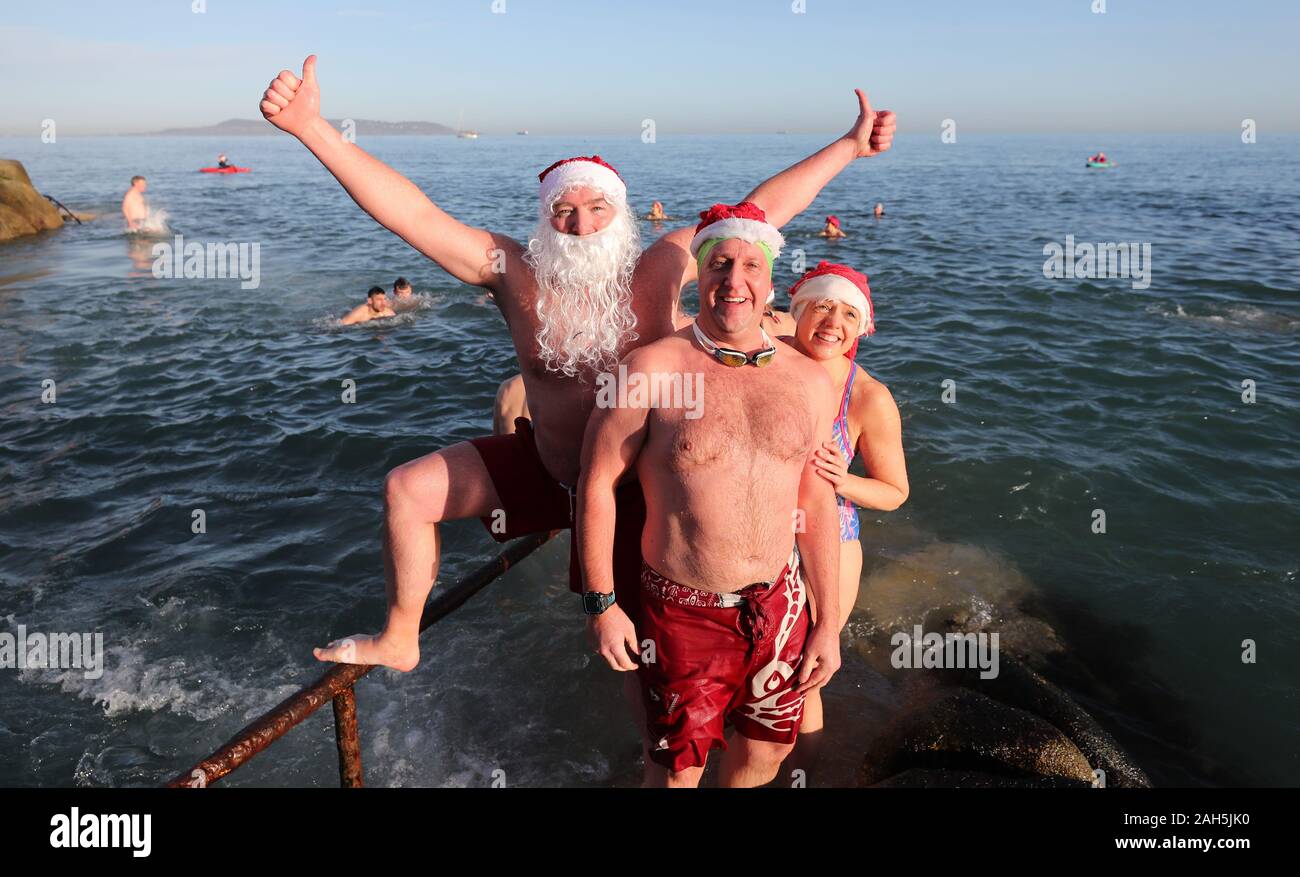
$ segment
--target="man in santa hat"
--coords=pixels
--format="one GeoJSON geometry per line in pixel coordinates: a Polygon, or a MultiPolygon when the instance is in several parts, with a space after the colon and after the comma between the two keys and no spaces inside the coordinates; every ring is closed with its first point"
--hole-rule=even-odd
{"type": "Polygon", "coordinates": [[[712,750],[725,750],[718,781],[724,786],[756,786],[771,781],[797,738],[806,691],[824,685],[839,667],[838,515],[834,487],[816,472],[815,453],[832,435],[835,390],[825,368],[783,341],[774,341],[761,326],[783,237],[757,204],[717,205],[703,213],[689,249],[698,262],[700,313],[692,325],[629,353],[620,365],[630,383],[663,374],[702,375],[701,404],[694,411],[665,404],[598,408],[591,416],[583,451],[577,529],[585,588],[614,598],[589,623],[596,648],[614,670],[637,670],[645,708],[646,785],[696,786],[712,750]],[[618,482],[634,472],[646,501],[639,606],[631,616],[622,609],[630,584],[614,572],[618,482]],[[723,733],[728,722],[737,732],[729,743],[723,733]],[[815,601],[816,619],[808,611],[809,594],[815,601]]]}
{"type": "MultiPolygon", "coordinates": [[[[385,480],[385,566],[389,607],[383,631],[375,636],[351,636],[314,651],[319,660],[383,665],[408,671],[418,664],[418,624],[439,567],[439,522],[478,516],[498,542],[533,532],[571,527],[584,428],[595,403],[595,376],[613,369],[627,351],[673,333],[679,290],[696,277],[689,227],[667,233],[643,254],[637,225],[628,208],[626,186],[616,170],[597,156],[565,159],[542,171],[537,229],[526,246],[501,234],[463,224],[440,209],[406,178],[347,140],[321,117],[315,55],[306,58],[301,78],[283,70],[264,92],[261,109],[268,122],[300,139],[366,212],[460,281],[490,290],[507,323],[522,373],[532,420],[519,419],[516,433],[458,443],[393,469],[385,480]]],[[[759,186],[748,198],[768,210],[773,224],[781,225],[809,205],[823,186],[856,158],[887,151],[895,129],[893,113],[874,113],[859,90],[860,115],[850,133],[759,186]]],[[[641,491],[634,481],[619,489],[621,574],[638,575],[641,491]]],[[[581,592],[575,545],[570,587],[581,592]]]]}

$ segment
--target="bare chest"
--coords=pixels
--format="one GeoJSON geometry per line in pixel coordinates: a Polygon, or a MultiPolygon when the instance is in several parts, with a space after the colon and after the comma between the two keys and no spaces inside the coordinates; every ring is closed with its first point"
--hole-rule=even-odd
{"type": "Polygon", "coordinates": [[[757,462],[788,464],[805,457],[814,438],[815,420],[809,401],[783,373],[746,368],[724,374],[706,373],[702,400],[695,411],[662,411],[661,446],[672,469],[682,473],[712,466],[750,466],[757,462]]]}

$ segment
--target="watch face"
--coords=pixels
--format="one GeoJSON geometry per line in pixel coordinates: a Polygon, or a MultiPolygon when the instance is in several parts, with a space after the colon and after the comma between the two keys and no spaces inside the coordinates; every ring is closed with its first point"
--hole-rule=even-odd
{"type": "Polygon", "coordinates": [[[583,596],[584,610],[589,614],[600,614],[614,602],[613,594],[604,594],[597,592],[585,592],[583,596]]]}

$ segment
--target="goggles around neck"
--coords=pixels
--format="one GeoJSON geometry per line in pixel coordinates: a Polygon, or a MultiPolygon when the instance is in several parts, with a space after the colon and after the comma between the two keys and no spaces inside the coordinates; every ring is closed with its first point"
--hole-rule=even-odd
{"type": "Polygon", "coordinates": [[[695,336],[703,348],[719,362],[726,366],[736,368],[751,364],[759,368],[769,365],[775,357],[777,349],[765,331],[760,326],[760,331],[766,348],[757,352],[751,356],[742,351],[719,346],[705,335],[695,321],[692,325],[695,336]]]}

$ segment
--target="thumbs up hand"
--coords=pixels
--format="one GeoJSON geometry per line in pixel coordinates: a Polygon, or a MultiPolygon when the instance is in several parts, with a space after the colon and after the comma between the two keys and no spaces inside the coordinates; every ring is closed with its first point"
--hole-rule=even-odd
{"type": "Polygon", "coordinates": [[[265,91],[260,107],[263,115],[273,126],[299,137],[314,120],[320,117],[319,91],[315,70],[317,58],[313,53],[304,60],[301,80],[288,70],[282,70],[265,91]]]}
{"type": "Polygon", "coordinates": [[[855,89],[860,107],[860,113],[856,123],[847,136],[855,140],[858,146],[858,157],[868,157],[882,153],[890,148],[896,127],[896,118],[894,112],[886,110],[877,112],[873,110],[865,93],[860,89],[855,89]]]}

